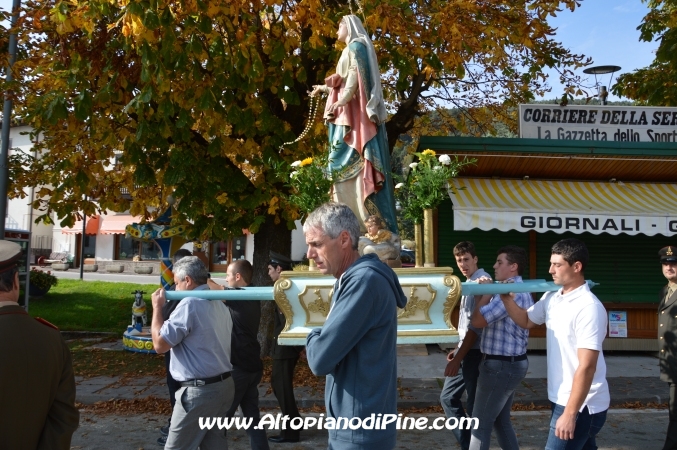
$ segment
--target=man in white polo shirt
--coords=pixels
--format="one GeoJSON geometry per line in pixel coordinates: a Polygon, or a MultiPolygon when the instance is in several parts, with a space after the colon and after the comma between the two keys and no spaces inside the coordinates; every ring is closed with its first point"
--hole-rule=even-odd
{"type": "Polygon", "coordinates": [[[515,323],[524,328],[529,328],[545,323],[547,328],[547,363],[548,395],[552,408],[550,431],[545,450],[562,449],[567,450],[597,448],[595,438],[605,422],[610,399],[602,347],[607,327],[607,314],[602,304],[590,290],[585,280],[584,271],[588,261],[588,250],[584,243],[576,239],[566,239],[558,242],[552,247],[549,272],[553,277],[553,281],[563,288],[555,292],[546,293],[541,299],[527,310],[521,308],[514,302],[512,294],[500,296],[508,313],[515,323]]]}

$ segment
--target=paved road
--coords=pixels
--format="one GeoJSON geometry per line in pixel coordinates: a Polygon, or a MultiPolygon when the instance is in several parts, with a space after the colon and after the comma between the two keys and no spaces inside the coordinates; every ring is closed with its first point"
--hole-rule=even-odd
{"type": "MultiPolygon", "coordinates": [[[[140,416],[98,416],[83,412],[80,427],[74,435],[71,449],[112,450],[145,449],[158,448],[155,441],[159,436],[158,428],[165,423],[166,417],[148,415],[140,416]]],[[[607,421],[600,434],[597,442],[600,450],[659,450],[662,446],[668,421],[668,410],[629,410],[610,410],[607,421]]],[[[524,450],[536,450],[544,447],[549,425],[549,411],[513,412],[513,421],[520,443],[520,448],[524,450]]],[[[401,430],[398,434],[398,443],[396,449],[409,449],[444,450],[459,448],[450,431],[414,430],[401,430]]],[[[271,444],[271,449],[298,450],[311,450],[326,448],[327,431],[310,430],[302,433],[302,441],[297,444],[271,444]]],[[[244,431],[229,431],[229,449],[234,450],[246,450],[250,449],[248,440],[244,431]]],[[[498,448],[494,435],[492,439],[492,449],[498,448]]],[[[431,420],[436,416],[428,416],[431,420]]]]}

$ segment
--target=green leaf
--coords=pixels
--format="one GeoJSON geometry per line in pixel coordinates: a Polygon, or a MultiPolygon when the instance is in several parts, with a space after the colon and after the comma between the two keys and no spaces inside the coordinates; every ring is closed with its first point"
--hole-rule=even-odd
{"type": "Polygon", "coordinates": [[[199,30],[204,33],[207,34],[213,31],[213,26],[211,18],[206,15],[203,15],[200,20],[198,27],[199,30]]]}
{"type": "Polygon", "coordinates": [[[208,151],[211,156],[215,157],[220,155],[221,154],[221,150],[223,143],[221,139],[217,137],[213,139],[210,143],[208,147],[208,151]]]}
{"type": "Polygon", "coordinates": [[[181,109],[178,115],[178,119],[176,123],[176,127],[179,128],[184,128],[188,125],[190,118],[189,114],[185,109],[181,109]]]}
{"type": "Polygon", "coordinates": [[[45,117],[51,124],[55,124],[61,119],[66,119],[68,116],[68,111],[66,107],[64,97],[55,97],[48,105],[46,112],[45,117]]]}
{"type": "Polygon", "coordinates": [[[185,172],[182,164],[177,166],[170,166],[165,173],[163,180],[164,184],[172,186],[179,184],[185,177],[185,172]]]}
{"type": "Polygon", "coordinates": [[[144,14],[144,10],[143,6],[139,3],[133,1],[129,1],[131,2],[127,5],[127,9],[130,13],[140,17],[144,14]]]}
{"type": "Polygon", "coordinates": [[[155,173],[149,165],[145,164],[137,164],[134,173],[134,179],[135,183],[141,186],[145,186],[150,185],[155,183],[155,173]]]}
{"type": "Polygon", "coordinates": [[[86,171],[82,170],[83,171],[78,171],[75,178],[76,178],[76,183],[79,187],[81,191],[86,192],[89,181],[89,179],[86,171]]]}
{"type": "Polygon", "coordinates": [[[272,42],[272,46],[273,48],[270,57],[272,62],[279,62],[286,58],[286,52],[284,46],[282,42],[277,40],[272,42]]]}
{"type": "Polygon", "coordinates": [[[84,121],[90,116],[92,108],[92,99],[89,91],[84,91],[78,96],[78,100],[75,104],[75,117],[79,120],[84,121]]]}
{"type": "Polygon", "coordinates": [[[161,25],[166,27],[170,25],[174,22],[174,18],[171,13],[170,9],[167,6],[163,11],[161,15],[159,20],[161,25]]]}
{"type": "Polygon", "coordinates": [[[212,109],[215,104],[215,99],[210,89],[205,89],[203,93],[198,102],[198,107],[202,110],[208,110],[212,109]]]}
{"type": "Polygon", "coordinates": [[[150,30],[154,30],[160,27],[160,21],[156,13],[151,8],[145,12],[142,23],[144,24],[144,26],[150,30]]]}
{"type": "MultiPolygon", "coordinates": [[[[258,76],[259,75],[263,74],[264,70],[264,66],[260,56],[257,51],[253,50],[250,53],[250,54],[252,65],[253,74],[258,76]]],[[[303,81],[301,80],[299,79],[299,81],[303,81]]]]}
{"type": "Polygon", "coordinates": [[[138,97],[140,102],[147,104],[150,103],[151,100],[153,96],[153,91],[151,86],[145,86],[138,97]]]}
{"type": "Polygon", "coordinates": [[[202,44],[199,37],[196,35],[192,35],[190,39],[190,51],[195,54],[200,54],[202,51],[202,44]]]}

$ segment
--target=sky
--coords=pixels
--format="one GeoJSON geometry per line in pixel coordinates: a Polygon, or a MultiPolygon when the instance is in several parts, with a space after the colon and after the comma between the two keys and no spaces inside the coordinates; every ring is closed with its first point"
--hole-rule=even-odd
{"type": "MultiPolygon", "coordinates": [[[[640,42],[637,28],[648,11],[647,5],[640,0],[581,0],[581,6],[573,12],[566,10],[559,13],[557,17],[549,19],[549,23],[557,29],[555,38],[574,53],[584,54],[593,58],[593,66],[602,65],[613,65],[620,66],[621,70],[613,75],[613,81],[620,73],[629,72],[647,66],[653,61],[657,43],[640,42]]],[[[564,88],[559,84],[555,71],[550,73],[549,84],[553,88],[550,94],[545,96],[546,99],[561,97],[564,88]]],[[[610,75],[597,75],[597,82],[605,85],[609,85],[610,75]]],[[[0,8],[6,10],[11,9],[12,0],[0,0],[0,8]]],[[[594,76],[588,76],[587,84],[591,86],[595,83],[594,76]]],[[[621,100],[610,94],[607,100],[614,101],[621,100]]],[[[582,69],[576,72],[583,75],[582,69]]]]}
{"type": "MultiPolygon", "coordinates": [[[[620,66],[621,70],[613,74],[613,83],[619,74],[630,72],[649,65],[653,60],[659,43],[639,41],[640,32],[636,29],[650,8],[640,0],[581,0],[581,6],[573,11],[565,10],[549,20],[551,27],[557,28],[555,38],[574,53],[593,57],[593,66],[608,65],[620,66]]],[[[549,84],[553,88],[550,94],[545,96],[546,99],[561,97],[564,87],[559,83],[553,70],[549,79],[549,84]]],[[[611,75],[597,75],[597,82],[608,86],[611,75]]],[[[588,83],[591,87],[595,82],[594,75],[584,75],[582,68],[575,73],[588,77],[588,83]]],[[[610,93],[607,101],[622,100],[610,93]]]]}

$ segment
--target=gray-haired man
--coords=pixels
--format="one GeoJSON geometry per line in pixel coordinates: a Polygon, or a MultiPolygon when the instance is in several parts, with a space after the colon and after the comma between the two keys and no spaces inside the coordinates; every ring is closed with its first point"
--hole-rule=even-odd
{"type": "MultiPolygon", "coordinates": [[[[359,222],[348,206],[340,203],[326,203],[311,213],[304,224],[304,232],[308,248],[307,257],[314,260],[322,274],[332,274],[336,279],[330,313],[322,328],[314,329],[308,334],[306,348],[309,366],[316,375],[326,375],[325,401],[328,417],[350,419],[355,417],[364,418],[386,414],[397,414],[397,373],[396,350],[397,328],[397,307],[403,308],[407,301],[395,273],[374,254],[360,256],[357,250],[360,233],[359,222]]],[[[387,429],[342,429],[329,431],[329,449],[393,449],[396,443],[396,430],[392,423],[387,429]]]]}
{"type": "MultiPolygon", "coordinates": [[[[172,352],[170,371],[173,378],[182,384],[176,395],[176,404],[173,410],[166,449],[194,449],[199,446],[202,450],[228,448],[225,433],[216,427],[210,430],[199,428],[199,417],[224,417],[233,401],[234,385],[231,375],[232,365],[230,360],[232,323],[230,312],[223,302],[202,300],[192,297],[184,298],[165,322],[162,316],[162,308],[166,301],[164,289],[159,289],[152,294],[153,316],[151,331],[154,346],[157,353],[172,352]]],[[[182,259],[174,264],[173,271],[176,291],[195,290],[207,290],[208,272],[203,263],[194,255],[182,259]]]]}

